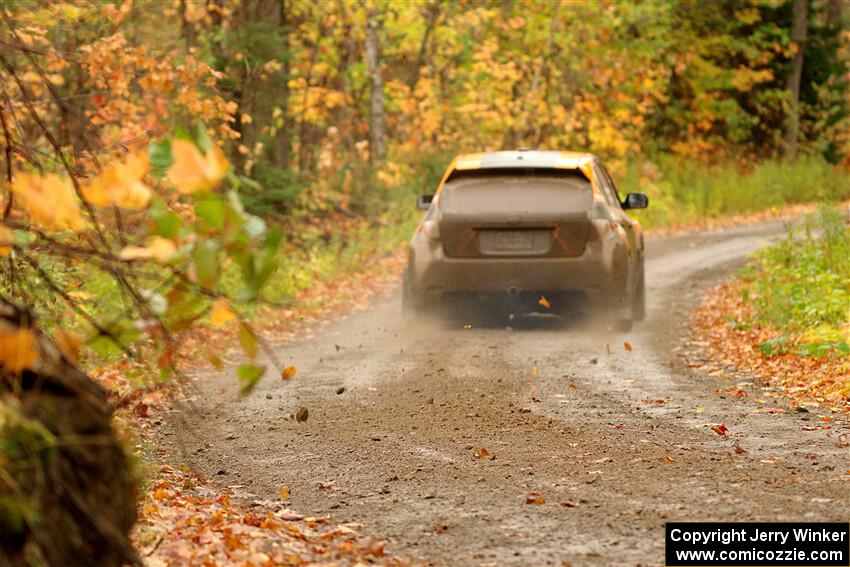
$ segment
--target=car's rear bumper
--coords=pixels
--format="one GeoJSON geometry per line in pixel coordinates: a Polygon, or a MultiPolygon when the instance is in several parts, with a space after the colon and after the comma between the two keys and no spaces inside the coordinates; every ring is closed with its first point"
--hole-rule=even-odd
{"type": "Polygon", "coordinates": [[[419,241],[412,245],[409,263],[410,298],[418,305],[438,303],[443,296],[464,293],[494,294],[541,291],[556,292],[577,292],[593,302],[613,306],[620,306],[626,301],[629,275],[629,257],[625,248],[598,242],[589,244],[581,256],[560,258],[543,257],[503,258],[448,258],[439,244],[419,241]]]}

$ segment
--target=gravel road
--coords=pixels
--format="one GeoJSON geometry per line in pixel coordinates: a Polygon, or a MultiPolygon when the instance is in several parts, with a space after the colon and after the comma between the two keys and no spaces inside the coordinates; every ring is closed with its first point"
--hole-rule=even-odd
{"type": "Polygon", "coordinates": [[[624,564],[663,565],[664,525],[666,521],[850,521],[850,450],[840,447],[838,435],[850,429],[846,420],[833,420],[831,430],[802,430],[817,420],[816,413],[756,414],[758,394],[742,399],[720,397],[715,391],[735,385],[726,378],[705,376],[688,368],[674,350],[687,332],[687,315],[704,288],[719,281],[783,229],[779,222],[735,229],[650,239],[647,243],[648,318],[627,335],[602,330],[590,319],[558,325],[548,321],[515,321],[514,329],[402,322],[398,294],[299,341],[278,346],[278,356],[299,369],[294,381],[266,377],[249,397],[240,400],[234,371],[200,377],[194,384],[196,401],[164,427],[163,439],[185,463],[260,498],[274,498],[281,484],[291,488],[291,508],[309,515],[332,514],[334,521],[360,523],[363,531],[388,540],[388,551],[441,565],[601,565],[624,564]],[[301,424],[289,418],[300,405],[309,409],[309,419],[301,424]],[[719,436],[706,425],[723,422],[730,432],[719,436]],[[490,456],[474,456],[483,447],[490,456]]]}

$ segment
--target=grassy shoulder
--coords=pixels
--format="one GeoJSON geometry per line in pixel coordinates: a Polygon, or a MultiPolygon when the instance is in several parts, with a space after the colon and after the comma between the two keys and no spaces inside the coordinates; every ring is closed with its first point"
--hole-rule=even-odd
{"type": "Polygon", "coordinates": [[[621,194],[640,191],[650,196],[650,207],[633,213],[646,229],[655,229],[691,225],[697,226],[737,215],[767,211],[797,204],[842,201],[850,198],[850,172],[814,157],[804,157],[792,164],[774,161],[766,161],[750,164],[746,169],[735,163],[707,166],[694,161],[676,159],[671,156],[660,156],[653,161],[627,163],[619,177],[619,190],[621,194]]]}
{"type": "Polygon", "coordinates": [[[790,227],[784,239],[760,252],[740,274],[738,279],[709,292],[695,315],[695,343],[704,348],[706,358],[714,361],[707,370],[717,370],[731,366],[755,376],[758,385],[772,388],[775,394],[790,398],[793,405],[819,406],[837,411],[850,412],[850,261],[850,228],[845,211],[825,208],[801,225],[790,227]]]}

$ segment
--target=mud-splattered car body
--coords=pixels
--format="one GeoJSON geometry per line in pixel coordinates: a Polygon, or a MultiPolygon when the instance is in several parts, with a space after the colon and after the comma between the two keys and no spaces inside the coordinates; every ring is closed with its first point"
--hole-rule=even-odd
{"type": "Polygon", "coordinates": [[[542,310],[557,312],[569,297],[612,309],[624,327],[644,315],[644,240],[640,225],[625,213],[625,209],[646,208],[648,201],[644,194],[630,194],[621,202],[610,176],[599,159],[591,154],[570,152],[519,150],[459,155],[447,169],[435,194],[420,196],[417,206],[428,210],[411,240],[403,287],[403,308],[409,312],[429,311],[459,298],[527,297],[542,310]]]}

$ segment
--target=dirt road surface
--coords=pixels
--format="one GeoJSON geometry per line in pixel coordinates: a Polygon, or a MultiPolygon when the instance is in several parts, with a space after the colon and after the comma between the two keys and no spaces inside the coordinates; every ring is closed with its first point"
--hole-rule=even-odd
{"type": "MultiPolygon", "coordinates": [[[[371,309],[332,324],[312,337],[278,347],[280,359],[299,368],[291,382],[266,377],[249,397],[240,400],[234,371],[200,377],[195,384],[197,399],[165,428],[164,440],[184,462],[230,485],[240,485],[248,497],[274,499],[280,485],[291,488],[291,508],[310,515],[332,514],[334,521],[362,524],[361,530],[388,540],[388,550],[438,565],[561,565],[663,564],[664,524],[668,521],[850,521],[850,455],[838,437],[849,430],[847,420],[833,419],[830,430],[802,430],[818,423],[817,412],[757,413],[759,393],[743,399],[718,396],[716,390],[735,386],[730,380],[692,372],[674,350],[687,330],[687,315],[702,291],[744,263],[747,255],[783,231],[780,222],[744,228],[652,239],[647,242],[648,319],[626,335],[598,329],[587,320],[560,325],[517,322],[513,329],[412,324],[401,321],[398,297],[380,301],[371,309]],[[289,418],[300,405],[309,409],[309,419],[301,424],[289,418]],[[729,434],[720,437],[707,424],[725,423],[729,434]],[[546,502],[526,504],[529,494],[546,502]],[[474,456],[483,447],[491,457],[474,456]]],[[[768,407],[783,403],[768,399],[768,407]]]]}

